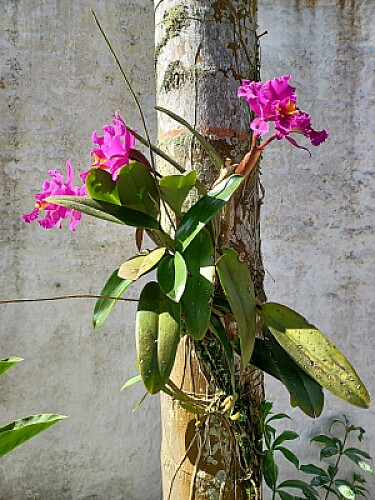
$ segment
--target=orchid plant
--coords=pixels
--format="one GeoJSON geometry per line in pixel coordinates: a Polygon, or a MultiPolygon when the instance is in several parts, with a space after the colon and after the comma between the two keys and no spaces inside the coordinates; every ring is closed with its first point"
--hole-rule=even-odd
{"type": "Polygon", "coordinates": [[[101,326],[120,297],[140,277],[156,269],[156,280],[147,283],[140,294],[135,329],[138,375],[126,383],[125,388],[140,379],[149,393],[154,394],[163,391],[180,402],[181,406],[199,415],[212,410],[206,400],[183,393],[170,379],[180,338],[186,334],[199,343],[208,332],[220,344],[230,383],[217,400],[217,411],[236,425],[242,414],[238,399],[238,388],[235,372],[236,359],[240,359],[242,369],[251,363],[281,381],[290,393],[291,403],[313,418],[321,414],[324,402],[323,387],[353,405],[364,408],[369,407],[369,395],[351,364],[323,333],[298,313],[284,305],[272,302],[261,303],[255,298],[252,277],[240,254],[222,238],[220,216],[228,207],[229,200],[240,198],[243,182],[256,172],[262,151],[274,140],[286,139],[295,147],[306,149],[295,140],[296,134],[304,136],[316,147],[328,138],[326,130],[316,131],[311,127],[311,117],[298,107],[295,88],[290,85],[290,76],[286,75],[263,83],[244,80],[238,90],[238,96],[245,99],[256,116],[249,126],[253,132],[250,148],[239,164],[223,159],[208,141],[182,118],[163,108],[156,108],[187,128],[206,151],[217,171],[217,179],[209,189],[200,183],[194,170],[187,173],[176,161],[126,125],[117,111],[112,124],[103,126],[103,135],[93,132],[92,164],[89,170],[80,174],[81,185],[74,186],[72,164],[67,161],[67,181],[59,171],[49,171],[50,180],[45,182],[41,192],[35,195],[35,207],[31,213],[23,216],[25,223],[35,221],[44,228],[61,227],[64,220],[69,219],[71,231],[75,230],[83,214],[136,228],[136,241],[139,252],[113,272],[104,286],[94,308],[93,321],[95,329],[101,326]],[[179,174],[162,176],[155,168],[154,154],[160,156],[178,170],[179,174]],[[156,244],[156,248],[142,252],[142,237],[144,230],[156,244]],[[149,160],[135,146],[136,140],[150,148],[149,160]],[[188,208],[186,198],[193,189],[196,193],[196,202],[188,208]],[[262,322],[263,336],[256,335],[257,326],[262,322]],[[235,317],[235,331],[228,326],[235,317]],[[274,132],[265,138],[273,122],[274,132]]]}

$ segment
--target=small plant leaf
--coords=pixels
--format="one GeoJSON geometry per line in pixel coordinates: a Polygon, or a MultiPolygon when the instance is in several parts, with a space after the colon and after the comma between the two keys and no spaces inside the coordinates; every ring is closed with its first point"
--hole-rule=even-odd
{"type": "Polygon", "coordinates": [[[134,281],[136,280],[153,269],[161,259],[165,253],[166,249],[165,247],[161,247],[154,250],[144,255],[139,255],[132,258],[128,260],[120,266],[118,273],[118,277],[124,280],[130,280],[134,281]]]}
{"type": "Polygon", "coordinates": [[[307,322],[301,315],[289,308],[280,304],[270,302],[257,307],[259,314],[275,338],[301,368],[317,382],[335,395],[354,405],[364,408],[369,408],[370,399],[367,391],[350,363],[325,335],[312,325],[307,322]]]}
{"type": "Polygon", "coordinates": [[[155,109],[167,115],[185,127],[190,131],[206,151],[218,171],[224,166],[224,162],[221,156],[211,144],[200,133],[196,131],[194,127],[181,117],[171,111],[159,106],[156,106],[155,109]]]}
{"type": "Polygon", "coordinates": [[[240,261],[238,253],[230,248],[224,248],[223,253],[217,263],[217,270],[220,280],[222,286],[231,308],[235,316],[240,340],[242,369],[246,367],[250,361],[254,349],[256,328],[255,298],[253,283],[248,269],[245,263],[240,261]]]}
{"type": "Polygon", "coordinates": [[[299,434],[293,431],[287,430],[286,430],[279,435],[274,442],[273,446],[276,448],[277,446],[286,441],[289,441],[294,440],[299,438],[299,434]]]}
{"type": "Polygon", "coordinates": [[[141,375],[137,375],[133,377],[132,378],[127,380],[123,385],[120,390],[122,391],[141,381],[142,381],[141,375]]]}
{"type": "Polygon", "coordinates": [[[222,325],[218,317],[214,315],[211,315],[210,324],[210,328],[220,342],[223,348],[229,369],[230,370],[231,382],[233,393],[235,393],[235,375],[234,358],[233,349],[226,331],[222,325]]]}
{"type": "Polygon", "coordinates": [[[182,218],[176,232],[175,238],[176,242],[176,247],[179,251],[184,252],[198,234],[210,220],[229,200],[233,194],[243,181],[244,177],[235,173],[222,181],[204,196],[198,200],[182,218]]]}
{"type": "Polygon", "coordinates": [[[161,288],[168,297],[175,302],[179,302],[184,292],[187,279],[187,269],[185,261],[182,255],[176,251],[174,255],[165,255],[159,263],[157,270],[157,279],[161,288]]]}
{"type": "Polygon", "coordinates": [[[337,455],[339,453],[339,449],[335,446],[328,445],[324,447],[323,447],[320,452],[320,459],[327,458],[337,455]]]}
{"type": "Polygon", "coordinates": [[[7,372],[8,370],[21,361],[23,361],[23,358],[12,356],[12,357],[1,359],[0,360],[0,376],[7,372]]]}
{"type": "Polygon", "coordinates": [[[279,495],[281,500],[305,500],[301,497],[297,497],[286,492],[282,491],[278,489],[277,492],[279,495]]]}
{"type": "Polygon", "coordinates": [[[107,171],[103,169],[99,168],[92,168],[86,178],[86,188],[87,192],[92,199],[98,200],[118,205],[122,204],[120,202],[117,183],[112,179],[112,175],[107,171]]]}
{"type": "MultiPolygon", "coordinates": [[[[124,280],[117,276],[119,269],[116,269],[106,282],[100,293],[100,295],[119,298],[133,282],[132,280],[124,280]]],[[[94,328],[96,329],[103,325],[106,319],[117,302],[116,299],[100,298],[96,300],[92,319],[94,328]]]]}
{"type": "Polygon", "coordinates": [[[293,452],[288,449],[284,447],[278,446],[276,449],[282,453],[286,459],[290,462],[298,469],[299,469],[299,460],[298,458],[293,452]]]}
{"type": "Polygon", "coordinates": [[[306,465],[301,465],[300,470],[305,473],[320,476],[328,481],[330,479],[328,475],[325,470],[313,464],[304,464],[306,465]]]}
{"type": "Polygon", "coordinates": [[[273,415],[268,420],[267,418],[267,423],[268,423],[275,420],[287,419],[292,420],[290,416],[284,413],[280,413],[273,415]]]}
{"type": "Polygon", "coordinates": [[[191,189],[194,187],[197,178],[196,171],[193,170],[186,175],[171,175],[162,177],[159,182],[160,191],[163,198],[176,214],[180,216],[182,205],[191,189]]]}
{"type": "Polygon", "coordinates": [[[8,453],[28,440],[46,429],[61,420],[67,418],[66,416],[53,414],[40,414],[30,416],[16,420],[0,428],[0,457],[8,453]]]}
{"type": "Polygon", "coordinates": [[[339,443],[338,439],[336,438],[332,438],[326,435],[322,434],[315,436],[309,441],[312,442],[317,442],[326,444],[337,448],[339,443]]]}
{"type": "Polygon", "coordinates": [[[195,239],[183,255],[188,271],[188,275],[184,293],[181,299],[182,312],[186,323],[187,333],[197,340],[202,339],[208,329],[211,313],[211,307],[214,290],[215,271],[214,262],[214,250],[210,236],[207,230],[203,230],[195,239]]]}
{"type": "Polygon", "coordinates": [[[264,479],[267,485],[270,489],[274,489],[277,482],[278,476],[278,468],[274,460],[273,455],[271,451],[264,451],[262,455],[262,464],[264,479]]]}
{"type": "Polygon", "coordinates": [[[124,224],[135,227],[141,227],[147,229],[152,229],[156,230],[160,229],[160,224],[156,219],[147,214],[121,206],[98,200],[94,200],[80,196],[52,196],[45,199],[49,203],[64,206],[91,216],[119,224],[124,224]]]}
{"type": "Polygon", "coordinates": [[[352,486],[347,481],[341,480],[336,480],[334,483],[336,487],[342,496],[346,499],[350,500],[354,500],[356,495],[352,488],[352,486]]]}
{"type": "Polygon", "coordinates": [[[279,484],[278,488],[295,488],[301,490],[305,495],[308,500],[314,500],[319,498],[316,491],[307,483],[303,481],[299,480],[287,480],[279,484]]]}
{"type": "Polygon", "coordinates": [[[118,190],[121,204],[128,208],[142,212],[156,218],[159,213],[159,204],[160,202],[158,190],[154,179],[149,170],[141,163],[133,161],[127,165],[123,166],[119,172],[117,182],[118,190]]]}
{"type": "Polygon", "coordinates": [[[363,457],[363,458],[371,460],[371,456],[368,453],[356,448],[352,447],[350,448],[348,448],[344,451],[345,455],[349,457],[354,454],[354,455],[358,455],[363,457]]]}
{"type": "Polygon", "coordinates": [[[150,282],[146,284],[141,293],[136,318],[136,338],[137,358],[139,362],[140,375],[147,390],[150,394],[155,394],[163,388],[168,379],[174,364],[176,352],[180,337],[180,306],[168,298],[161,289],[158,283],[154,282],[150,282]]]}

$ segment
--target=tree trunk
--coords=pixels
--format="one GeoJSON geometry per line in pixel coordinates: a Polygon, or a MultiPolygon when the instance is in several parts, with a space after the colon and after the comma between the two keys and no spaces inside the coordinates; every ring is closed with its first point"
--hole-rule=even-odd
{"type": "MultiPolygon", "coordinates": [[[[250,116],[237,97],[237,89],[242,79],[258,80],[258,50],[256,34],[256,0],[239,1],[223,0],[189,0],[182,4],[174,0],[155,0],[156,41],[155,60],[157,79],[157,104],[171,110],[181,116],[207,137],[224,158],[230,158],[233,163],[240,161],[249,148],[249,126],[250,116]]],[[[259,430],[260,405],[263,399],[263,375],[252,367],[241,371],[238,365],[236,379],[240,401],[246,412],[246,419],[228,426],[214,416],[200,420],[168,397],[162,394],[162,446],[161,453],[164,499],[183,500],[191,498],[203,500],[261,498],[261,472],[260,468],[261,434],[259,430]]],[[[263,268],[261,259],[259,229],[260,185],[257,173],[247,180],[239,202],[232,201],[232,207],[226,212],[231,215],[221,236],[227,246],[232,246],[248,264],[253,278],[257,297],[263,301],[263,268]]],[[[221,362],[214,343],[208,334],[203,341],[195,342],[186,337],[181,341],[172,377],[175,384],[190,393],[198,395],[225,393],[226,377],[218,377],[221,362]]],[[[188,170],[195,169],[202,183],[209,187],[218,175],[205,152],[188,131],[165,115],[159,114],[158,129],[159,146],[166,151],[188,170]]],[[[174,173],[167,164],[160,162],[157,168],[164,173],[174,173]]]]}

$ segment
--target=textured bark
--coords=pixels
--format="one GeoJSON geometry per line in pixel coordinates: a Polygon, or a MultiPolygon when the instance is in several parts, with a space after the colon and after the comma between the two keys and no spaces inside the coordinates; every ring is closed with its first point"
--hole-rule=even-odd
{"type": "MultiPolygon", "coordinates": [[[[256,79],[258,74],[256,27],[256,1],[189,1],[181,4],[173,0],[156,1],[156,42],[155,59],[157,78],[157,104],[177,113],[207,136],[217,149],[234,163],[239,162],[249,148],[249,114],[237,99],[237,88],[242,78],[256,79]]],[[[199,424],[198,419],[169,398],[162,396],[162,424],[163,430],[161,455],[164,497],[178,500],[191,498],[204,499],[261,498],[260,448],[261,442],[258,421],[260,404],[263,398],[263,375],[251,367],[241,372],[238,366],[237,381],[241,404],[246,408],[247,422],[229,427],[216,417],[209,418],[199,424]]],[[[223,225],[222,240],[237,250],[248,264],[253,276],[257,297],[264,300],[263,283],[263,270],[260,251],[259,225],[260,187],[258,174],[249,178],[242,191],[241,200],[232,200],[232,206],[227,212],[230,216],[223,225]]],[[[185,338],[181,343],[172,376],[174,383],[192,394],[215,394],[224,389],[226,381],[217,378],[207,358],[216,356],[210,350],[213,345],[208,337],[203,342],[195,343],[185,338]]],[[[197,170],[199,178],[208,188],[218,175],[205,153],[189,132],[161,113],[158,120],[158,144],[186,168],[197,170]]],[[[165,173],[172,173],[169,166],[160,162],[157,168],[165,173]]],[[[192,193],[190,203],[195,199],[192,193]]]]}

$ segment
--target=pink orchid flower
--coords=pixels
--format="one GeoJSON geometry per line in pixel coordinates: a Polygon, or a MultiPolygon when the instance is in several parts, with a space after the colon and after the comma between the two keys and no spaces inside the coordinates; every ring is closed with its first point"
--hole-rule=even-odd
{"type": "Polygon", "coordinates": [[[290,135],[296,133],[301,134],[309,138],[313,145],[318,146],[327,139],[328,135],[327,130],[315,131],[311,126],[311,116],[300,110],[297,106],[296,102],[297,98],[294,87],[289,84],[290,75],[284,76],[264,82],[266,83],[243,80],[241,85],[238,90],[238,96],[245,98],[251,109],[257,116],[251,123],[250,126],[256,137],[260,137],[269,132],[269,122],[274,122],[275,133],[261,146],[261,148],[265,146],[275,139],[279,140],[285,138],[295,146],[302,149],[306,149],[298,144],[290,135]]]}
{"type": "Polygon", "coordinates": [[[46,200],[49,196],[58,196],[62,195],[77,196],[86,196],[86,186],[77,187],[73,186],[74,172],[69,160],[66,164],[68,175],[68,180],[64,183],[63,176],[60,172],[51,169],[48,173],[52,180],[43,182],[43,192],[35,194],[35,198],[36,202],[34,210],[29,214],[25,214],[21,217],[26,223],[36,220],[40,226],[46,229],[50,229],[55,226],[61,229],[61,222],[65,219],[71,218],[70,225],[70,230],[74,231],[81,218],[81,212],[69,208],[48,203],[46,200]],[[41,211],[47,211],[46,216],[41,220],[37,220],[41,211]]]}
{"type": "MultiPolygon", "coordinates": [[[[130,154],[135,145],[135,138],[127,129],[125,123],[122,119],[117,111],[115,114],[115,119],[112,121],[113,125],[106,125],[103,127],[104,135],[99,137],[96,130],[92,136],[92,141],[98,146],[90,152],[94,159],[93,167],[98,167],[107,170],[111,173],[113,180],[117,180],[118,173],[122,166],[129,164],[130,154]]],[[[81,178],[84,182],[90,171],[81,174],[81,178]]]]}

